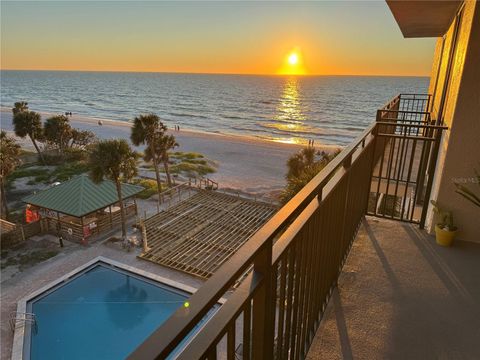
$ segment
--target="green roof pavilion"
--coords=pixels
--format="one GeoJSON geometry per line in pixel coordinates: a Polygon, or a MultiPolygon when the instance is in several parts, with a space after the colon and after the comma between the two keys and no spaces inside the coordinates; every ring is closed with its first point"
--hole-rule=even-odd
{"type": "MultiPolygon", "coordinates": [[[[115,183],[109,180],[105,180],[98,184],[94,183],[87,175],[79,175],[66,182],[23,198],[23,202],[40,207],[76,217],[81,217],[114,204],[118,202],[118,198],[115,183]]],[[[127,199],[141,192],[144,188],[140,186],[124,183],[122,183],[122,198],[127,199]]]]}
{"type": "MultiPolygon", "coordinates": [[[[70,238],[79,240],[102,233],[113,228],[121,223],[116,187],[114,181],[106,180],[98,184],[94,183],[87,175],[79,175],[63,183],[23,198],[22,201],[41,209],[44,228],[47,232],[57,233],[61,232],[70,238]]],[[[134,196],[142,191],[143,187],[122,182],[122,196],[126,216],[137,214],[137,208],[134,196]],[[133,203],[129,204],[128,199],[133,197],[133,203]]]]}

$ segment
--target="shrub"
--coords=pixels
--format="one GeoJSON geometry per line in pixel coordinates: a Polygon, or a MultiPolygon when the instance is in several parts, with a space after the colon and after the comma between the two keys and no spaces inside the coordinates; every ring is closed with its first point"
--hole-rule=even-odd
{"type": "Polygon", "coordinates": [[[18,167],[13,173],[8,176],[8,181],[12,181],[19,178],[32,177],[37,176],[44,175],[49,173],[49,170],[44,168],[18,167]]]}
{"type": "MultiPolygon", "coordinates": [[[[155,180],[147,179],[134,179],[132,182],[137,185],[143,186],[144,190],[137,194],[137,197],[143,199],[147,199],[151,197],[153,195],[157,193],[157,183],[155,180]]],[[[162,189],[164,186],[166,185],[162,185],[162,189]]]]}
{"type": "Polygon", "coordinates": [[[68,180],[74,176],[87,172],[89,169],[87,162],[74,162],[72,163],[67,163],[60,166],[55,170],[53,172],[51,177],[56,181],[62,182],[68,180]]]}
{"type": "Polygon", "coordinates": [[[313,147],[306,147],[291,156],[287,161],[287,165],[288,171],[286,176],[287,184],[285,188],[280,195],[280,199],[283,204],[287,203],[291,199],[321,171],[340,151],[338,150],[332,153],[328,153],[321,151],[316,152],[313,147]]]}

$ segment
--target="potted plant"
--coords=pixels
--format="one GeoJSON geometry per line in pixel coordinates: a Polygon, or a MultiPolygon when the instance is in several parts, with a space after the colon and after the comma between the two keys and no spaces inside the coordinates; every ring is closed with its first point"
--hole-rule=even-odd
{"type": "Polygon", "coordinates": [[[431,200],[431,204],[433,205],[433,209],[440,219],[440,221],[435,225],[436,241],[438,245],[445,246],[450,246],[454,239],[457,231],[457,227],[453,223],[453,214],[449,211],[445,211],[441,209],[436,201],[431,200]]]}

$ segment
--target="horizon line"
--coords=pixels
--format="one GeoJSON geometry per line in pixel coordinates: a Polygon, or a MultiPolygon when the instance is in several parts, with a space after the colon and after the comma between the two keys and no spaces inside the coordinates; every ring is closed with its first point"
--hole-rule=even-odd
{"type": "Polygon", "coordinates": [[[0,68],[0,71],[28,71],[35,72],[33,71],[46,72],[74,72],[97,73],[129,73],[162,74],[173,74],[196,75],[224,75],[247,76],[263,76],[280,77],[293,76],[304,77],[327,76],[354,76],[359,77],[363,76],[372,77],[430,77],[430,75],[411,75],[389,74],[318,74],[280,74],[258,73],[236,73],[214,72],[193,72],[171,71],[148,71],[116,70],[68,70],[60,69],[56,70],[48,69],[4,69],[0,68]]]}

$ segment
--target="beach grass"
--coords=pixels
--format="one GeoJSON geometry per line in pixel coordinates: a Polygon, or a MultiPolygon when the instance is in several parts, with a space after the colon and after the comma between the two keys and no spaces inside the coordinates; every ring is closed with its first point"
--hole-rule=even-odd
{"type": "MultiPolygon", "coordinates": [[[[202,154],[194,152],[173,152],[169,154],[170,156],[170,164],[169,169],[172,174],[179,175],[183,175],[189,177],[193,177],[204,176],[215,173],[217,171],[217,167],[216,163],[208,159],[202,154]]],[[[149,164],[144,164],[140,167],[153,171],[155,169],[149,164]]],[[[165,173],[164,167],[161,165],[159,169],[161,173],[165,173]]]]}
{"type": "Polygon", "coordinates": [[[13,181],[20,178],[42,176],[47,174],[51,171],[49,170],[44,168],[40,168],[36,167],[35,168],[28,166],[24,166],[17,168],[13,173],[8,176],[8,181],[13,181]]]}
{"type": "Polygon", "coordinates": [[[8,178],[9,183],[13,183],[16,179],[25,178],[32,178],[26,183],[29,185],[33,185],[36,183],[48,183],[57,181],[62,182],[67,180],[74,176],[87,172],[89,168],[85,161],[78,161],[61,164],[57,166],[42,167],[38,166],[22,166],[15,170],[8,178]]]}
{"type": "Polygon", "coordinates": [[[216,169],[211,166],[204,164],[199,164],[187,162],[181,162],[183,163],[175,164],[170,166],[170,171],[174,174],[185,174],[189,176],[194,176],[198,175],[203,176],[210,174],[215,173],[216,169]]]}
{"type": "Polygon", "coordinates": [[[58,181],[62,182],[67,180],[73,177],[73,176],[85,173],[89,170],[88,164],[83,161],[76,162],[63,164],[56,168],[51,174],[51,176],[47,181],[58,181]]]}
{"type": "MultiPolygon", "coordinates": [[[[147,199],[151,197],[153,195],[157,193],[157,183],[155,180],[147,179],[142,179],[138,178],[131,181],[135,184],[144,187],[144,190],[143,190],[135,196],[141,199],[147,199]]],[[[166,188],[166,184],[162,184],[162,189],[166,188]]]]}
{"type": "Polygon", "coordinates": [[[193,152],[178,152],[178,151],[170,154],[171,159],[172,158],[175,158],[181,160],[188,160],[199,159],[204,158],[204,155],[199,153],[193,152]]]}

